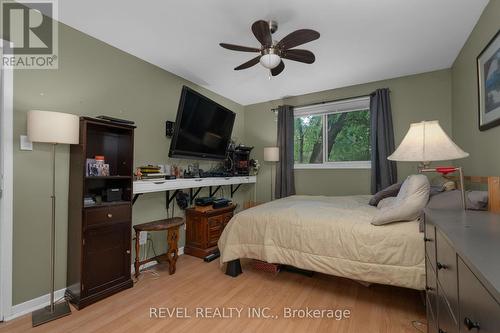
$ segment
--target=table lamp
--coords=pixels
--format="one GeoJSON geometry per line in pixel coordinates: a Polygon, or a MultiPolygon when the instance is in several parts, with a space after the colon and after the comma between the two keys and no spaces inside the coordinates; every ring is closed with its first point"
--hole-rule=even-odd
{"type": "Polygon", "coordinates": [[[32,313],[32,325],[37,326],[70,314],[71,312],[67,301],[55,304],[54,300],[55,280],[54,276],[55,262],[55,229],[56,223],[55,218],[56,198],[55,194],[56,180],[55,166],[56,162],[56,144],[79,144],[79,117],[74,115],[63,113],[47,111],[33,110],[28,112],[27,125],[27,132],[29,140],[33,142],[47,143],[52,144],[52,193],[51,197],[52,203],[51,236],[51,248],[50,265],[51,273],[50,280],[51,284],[50,299],[50,306],[37,310],[32,313]]]}
{"type": "MultiPolygon", "coordinates": [[[[273,162],[273,165],[274,164],[279,161],[279,148],[277,147],[265,147],[264,150],[264,161],[269,162],[273,162]]],[[[271,202],[273,199],[273,190],[274,174],[274,170],[275,164],[271,169],[271,202]]]]}
{"type": "Polygon", "coordinates": [[[389,160],[397,161],[416,162],[420,162],[418,169],[421,172],[438,172],[444,175],[454,172],[459,172],[463,208],[466,209],[463,173],[462,167],[440,167],[430,168],[431,161],[444,161],[464,158],[470,156],[453,142],[440,126],[438,121],[422,121],[422,122],[410,124],[410,128],[400,144],[393,154],[388,157],[389,160]]]}

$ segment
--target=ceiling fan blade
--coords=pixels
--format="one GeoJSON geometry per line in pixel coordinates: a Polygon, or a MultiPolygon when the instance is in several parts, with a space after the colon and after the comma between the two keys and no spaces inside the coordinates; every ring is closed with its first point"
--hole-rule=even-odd
{"type": "Polygon", "coordinates": [[[276,76],[278,75],[284,70],[285,66],[283,61],[281,61],[279,65],[276,67],[272,69],[271,68],[271,72],[272,76],[276,76]]]}
{"type": "Polygon", "coordinates": [[[269,23],[263,20],[255,21],[252,25],[252,31],[257,40],[262,44],[262,46],[266,48],[271,46],[272,44],[272,39],[270,30],[269,25],[269,23]]]}
{"type": "Polygon", "coordinates": [[[252,52],[260,52],[260,49],[252,47],[249,47],[231,44],[224,43],[220,43],[219,45],[224,48],[235,51],[252,52]]]}
{"type": "Polygon", "coordinates": [[[251,67],[255,65],[260,62],[259,61],[261,56],[260,55],[242,64],[235,68],[233,69],[236,70],[240,70],[245,69],[251,67]]]}
{"type": "Polygon", "coordinates": [[[307,50],[299,49],[290,49],[292,50],[287,50],[282,52],[281,56],[285,59],[296,61],[304,63],[310,64],[314,63],[315,59],[315,57],[313,53],[307,50]]]}
{"type": "Polygon", "coordinates": [[[290,49],[299,45],[307,43],[315,40],[319,38],[320,36],[319,32],[309,29],[301,29],[293,32],[284,37],[277,45],[277,48],[284,50],[290,49]]]}

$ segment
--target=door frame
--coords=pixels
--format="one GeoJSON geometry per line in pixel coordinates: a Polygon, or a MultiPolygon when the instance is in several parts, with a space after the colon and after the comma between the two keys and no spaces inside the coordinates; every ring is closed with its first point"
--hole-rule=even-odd
{"type": "MultiPolygon", "coordinates": [[[[0,308],[0,321],[8,319],[12,314],[12,256],[13,234],[13,68],[3,68],[3,60],[0,63],[0,69],[1,73],[0,80],[0,93],[3,97],[1,101],[0,110],[0,132],[1,136],[0,141],[0,186],[2,193],[0,200],[0,308]]],[[[3,59],[3,55],[2,47],[4,44],[2,39],[0,39],[0,59],[3,59]]]]}

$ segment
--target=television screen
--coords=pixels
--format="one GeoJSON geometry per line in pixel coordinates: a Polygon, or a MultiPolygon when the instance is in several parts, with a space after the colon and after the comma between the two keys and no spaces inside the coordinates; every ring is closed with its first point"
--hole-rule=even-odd
{"type": "Polygon", "coordinates": [[[182,90],[174,131],[170,147],[169,157],[192,158],[196,158],[216,160],[222,160],[225,158],[235,119],[235,113],[204,96],[189,88],[184,86],[182,90]]]}

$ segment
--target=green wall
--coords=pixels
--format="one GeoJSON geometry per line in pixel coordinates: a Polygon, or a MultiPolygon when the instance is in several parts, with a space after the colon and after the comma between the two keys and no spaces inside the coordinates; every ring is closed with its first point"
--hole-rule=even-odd
{"type": "MultiPolygon", "coordinates": [[[[391,99],[396,145],[400,142],[407,131],[410,123],[425,120],[439,120],[442,126],[447,133],[451,134],[451,74],[449,69],[386,80],[336,89],[251,105],[245,107],[245,136],[247,144],[254,145],[254,157],[261,161],[262,168],[259,174],[257,188],[257,201],[268,201],[271,195],[271,165],[262,161],[263,155],[263,147],[276,145],[276,129],[277,121],[276,116],[270,110],[282,104],[300,105],[370,94],[376,89],[388,87],[391,92],[391,99]]],[[[331,195],[370,194],[370,169],[303,169],[295,170],[296,194],[331,195]]],[[[400,179],[414,172],[416,165],[412,163],[398,163],[398,171],[400,179]]]]}
{"type": "MultiPolygon", "coordinates": [[[[244,115],[242,106],[128,54],[64,25],[60,23],[60,60],[59,70],[17,70],[14,75],[14,193],[13,304],[18,304],[49,292],[49,256],[51,169],[50,146],[43,144],[34,144],[34,151],[19,151],[19,135],[26,134],[26,112],[31,109],[50,110],[92,116],[104,114],[134,120],[137,125],[135,136],[135,166],[145,163],[167,163],[170,140],[164,136],[164,121],[175,119],[181,88],[185,83],[237,113],[234,137],[244,140],[244,115]]],[[[69,164],[69,146],[59,146],[57,152],[57,244],[56,289],[65,287],[66,268],[68,168],[69,164]]],[[[165,217],[165,193],[143,195],[137,200],[133,210],[133,224],[165,217]]],[[[241,187],[235,198],[240,203],[253,194],[252,184],[241,187]]],[[[157,252],[164,252],[166,240],[163,234],[154,234],[154,242],[157,252]]],[[[188,164],[186,160],[169,160],[170,163],[188,164]]],[[[184,232],[180,245],[184,244],[184,232]]],[[[224,194],[228,196],[227,188],[224,194]]]]}
{"type": "Polygon", "coordinates": [[[469,158],[457,162],[464,166],[465,174],[486,176],[491,175],[500,175],[500,155],[498,147],[500,140],[500,126],[481,132],[478,128],[478,94],[477,81],[476,58],[500,28],[500,0],[490,0],[476,25],[454,63],[452,69],[452,118],[453,136],[457,144],[470,154],[469,158]]]}

